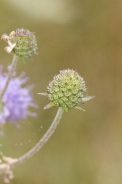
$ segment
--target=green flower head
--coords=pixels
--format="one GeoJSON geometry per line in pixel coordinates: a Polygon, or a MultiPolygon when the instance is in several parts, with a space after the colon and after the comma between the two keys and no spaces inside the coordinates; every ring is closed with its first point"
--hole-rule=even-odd
{"type": "Polygon", "coordinates": [[[83,109],[77,105],[81,104],[79,103],[84,103],[89,100],[93,98],[94,97],[88,96],[86,96],[86,91],[87,91],[84,79],[79,75],[76,71],[68,69],[69,70],[61,70],[59,74],[54,77],[54,78],[49,84],[47,88],[47,93],[41,93],[42,95],[46,95],[51,102],[43,108],[46,109],[47,109],[54,106],[61,107],[67,112],[68,111],[73,108],[78,109],[83,109]]]}
{"type": "Polygon", "coordinates": [[[9,46],[5,47],[5,51],[8,53],[12,53],[11,52],[17,55],[23,59],[25,59],[30,58],[33,54],[37,54],[37,41],[35,35],[28,30],[26,29],[20,28],[22,29],[16,29],[16,31],[12,31],[9,35],[9,36],[5,34],[2,35],[1,39],[2,39],[8,43],[8,45],[9,46]]]}

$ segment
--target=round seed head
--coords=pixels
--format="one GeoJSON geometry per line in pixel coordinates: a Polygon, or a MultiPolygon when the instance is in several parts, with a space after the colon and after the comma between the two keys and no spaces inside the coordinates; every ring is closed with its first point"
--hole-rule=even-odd
{"type": "Polygon", "coordinates": [[[66,111],[68,111],[73,108],[77,107],[79,103],[82,103],[82,100],[85,96],[86,98],[86,88],[84,79],[79,75],[76,71],[68,69],[69,70],[64,70],[60,71],[60,73],[54,77],[54,78],[49,84],[47,88],[47,96],[51,103],[46,106],[45,105],[45,110],[46,109],[52,106],[56,106],[61,107],[66,111]]]}
{"type": "Polygon", "coordinates": [[[12,52],[20,57],[24,59],[30,58],[33,54],[37,54],[37,41],[35,35],[27,29],[26,29],[20,28],[22,29],[16,29],[16,31],[12,31],[9,35],[9,36],[5,34],[2,35],[1,39],[2,39],[8,43],[8,45],[5,50],[9,53],[12,52]]]}

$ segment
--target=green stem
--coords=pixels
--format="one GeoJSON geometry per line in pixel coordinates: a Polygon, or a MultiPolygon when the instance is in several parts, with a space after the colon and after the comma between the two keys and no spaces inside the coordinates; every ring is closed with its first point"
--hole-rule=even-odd
{"type": "Polygon", "coordinates": [[[22,163],[26,160],[30,158],[40,150],[43,146],[49,139],[54,132],[56,128],[59,123],[62,116],[64,112],[64,111],[60,106],[55,117],[51,125],[47,131],[37,144],[28,152],[18,159],[15,163],[11,164],[11,166],[12,168],[16,166],[21,163],[22,163]]]}
{"type": "Polygon", "coordinates": [[[2,100],[2,96],[3,97],[5,92],[8,87],[11,80],[13,76],[13,72],[14,73],[16,69],[16,65],[18,60],[18,56],[16,55],[13,56],[13,57],[11,69],[8,74],[8,78],[5,85],[3,90],[0,95],[0,102],[2,100]]]}

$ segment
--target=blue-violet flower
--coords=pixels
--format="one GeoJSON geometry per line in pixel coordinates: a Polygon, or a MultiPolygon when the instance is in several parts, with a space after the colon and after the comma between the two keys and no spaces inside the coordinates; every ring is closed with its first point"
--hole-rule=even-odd
{"type": "MultiPolygon", "coordinates": [[[[29,80],[27,79],[29,78],[25,77],[25,73],[23,73],[18,77],[17,78],[15,73],[13,77],[14,78],[12,78],[6,91],[0,103],[0,124],[4,124],[8,122],[15,122],[20,120],[21,119],[26,119],[27,117],[27,115],[34,117],[36,117],[36,113],[32,112],[29,111],[29,107],[33,107],[36,108],[37,106],[34,102],[33,97],[32,99],[31,91],[33,87],[32,85],[25,87],[22,86],[29,80]]],[[[8,78],[8,74],[2,72],[2,66],[0,69],[0,91],[2,91],[6,82],[7,78],[8,78]]]]}

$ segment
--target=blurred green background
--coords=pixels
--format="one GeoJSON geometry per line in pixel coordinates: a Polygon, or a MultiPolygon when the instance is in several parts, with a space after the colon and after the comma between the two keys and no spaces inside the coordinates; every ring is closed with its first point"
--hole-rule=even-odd
{"type": "MultiPolygon", "coordinates": [[[[6,125],[4,131],[4,136],[0,136],[1,153],[7,156],[16,157],[20,156],[33,147],[38,140],[42,137],[50,125],[58,108],[54,108],[44,111],[43,106],[48,103],[48,100],[42,96],[37,95],[38,92],[44,92],[48,84],[52,79],[54,75],[59,73],[59,70],[68,68],[76,70],[85,80],[88,90],[88,95],[95,95],[94,99],[82,106],[87,112],[72,110],[65,113],[56,131],[46,145],[32,158],[14,169],[15,178],[13,179],[12,184],[104,184],[122,184],[122,112],[121,108],[122,100],[122,86],[121,82],[122,76],[122,1],[120,0],[66,0],[36,0],[32,1],[26,0],[17,1],[13,0],[9,1],[0,0],[0,36],[4,33],[9,33],[17,28],[26,28],[36,33],[39,47],[37,56],[25,63],[19,62],[17,70],[19,75],[24,70],[30,78],[30,84],[34,82],[35,86],[33,93],[36,102],[39,106],[37,119],[28,118],[28,120],[20,122],[21,126],[19,129],[10,124],[6,125]]],[[[12,56],[5,53],[3,49],[6,45],[2,40],[0,43],[0,63],[4,66],[5,72],[7,65],[11,63],[12,56]]]]}

